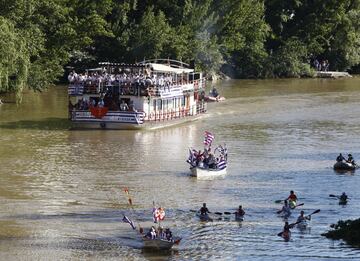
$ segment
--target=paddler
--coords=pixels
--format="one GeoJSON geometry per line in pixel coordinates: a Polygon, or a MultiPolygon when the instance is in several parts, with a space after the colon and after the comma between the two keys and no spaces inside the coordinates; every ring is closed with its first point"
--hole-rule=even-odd
{"type": "Polygon", "coordinates": [[[287,201],[286,199],[284,202],[284,205],[280,211],[277,211],[278,214],[283,213],[284,217],[289,217],[291,215],[291,211],[287,201]]]}
{"type": "Polygon", "coordinates": [[[237,211],[236,210],[235,215],[240,216],[244,216],[245,215],[245,211],[243,210],[242,205],[239,205],[239,207],[237,211]]]}
{"type": "Polygon", "coordinates": [[[341,196],[339,198],[341,204],[346,204],[348,199],[348,197],[344,191],[341,196]]]}
{"type": "Polygon", "coordinates": [[[290,208],[294,209],[296,206],[297,197],[292,189],[290,192],[290,194],[286,200],[289,200],[289,204],[290,208]]]}
{"type": "Polygon", "coordinates": [[[206,206],[206,203],[203,203],[203,205],[200,210],[200,215],[205,216],[209,213],[211,213],[206,206]]]}
{"type": "Polygon", "coordinates": [[[304,216],[304,211],[302,211],[301,210],[300,215],[297,219],[297,223],[307,222],[305,221],[307,220],[311,220],[311,216],[304,216]]]}
{"type": "Polygon", "coordinates": [[[239,205],[239,207],[235,213],[235,218],[236,220],[240,220],[242,221],[245,214],[245,212],[242,207],[242,205],[239,205]]]}
{"type": "Polygon", "coordinates": [[[282,237],[286,239],[290,239],[291,233],[290,229],[293,228],[294,225],[293,224],[289,224],[286,220],[284,227],[283,228],[283,232],[281,234],[282,237]]]}

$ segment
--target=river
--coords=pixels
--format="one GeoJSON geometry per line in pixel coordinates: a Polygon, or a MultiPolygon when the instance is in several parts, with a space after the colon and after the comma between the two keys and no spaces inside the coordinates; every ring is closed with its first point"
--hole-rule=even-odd
{"type": "Polygon", "coordinates": [[[218,91],[228,99],[223,103],[209,104],[207,115],[198,121],[153,131],[71,131],[67,118],[67,90],[65,86],[55,86],[40,94],[26,91],[22,104],[5,103],[0,106],[0,260],[6,260],[253,260],[337,260],[360,259],[360,249],[351,247],[340,241],[332,241],[320,235],[339,219],[360,218],[360,175],[356,173],[338,174],[331,169],[339,152],[351,154],[360,161],[360,78],[334,80],[326,79],[234,80],[217,83],[218,91]],[[201,181],[190,177],[186,161],[189,147],[201,148],[205,129],[215,134],[215,144],[226,143],[229,153],[228,175],[221,179],[201,181]],[[151,226],[152,201],[166,209],[166,218],[162,225],[171,227],[174,234],[183,237],[182,242],[174,250],[162,253],[143,251],[140,237],[122,219],[124,214],[146,227],[151,226]],[[302,208],[306,215],[320,208],[320,213],[313,215],[310,228],[305,231],[293,230],[291,241],[286,242],[276,234],[282,231],[284,221],[274,213],[282,206],[273,201],[286,198],[292,189],[305,205],[294,211],[290,223],[295,220],[302,208]],[[199,209],[205,201],[211,212],[233,211],[240,203],[248,214],[241,224],[231,219],[201,223],[190,210],[199,209]],[[348,205],[342,207],[328,194],[341,194],[344,190],[351,199],[348,205]],[[122,190],[128,187],[134,209],[128,209],[127,197],[122,190]]]}

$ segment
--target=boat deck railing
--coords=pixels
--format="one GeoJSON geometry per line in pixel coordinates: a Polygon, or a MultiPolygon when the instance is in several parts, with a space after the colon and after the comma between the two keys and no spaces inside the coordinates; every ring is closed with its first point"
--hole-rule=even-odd
{"type": "Polygon", "coordinates": [[[75,82],[70,84],[68,88],[68,96],[81,96],[85,94],[99,94],[106,91],[110,89],[118,91],[120,95],[148,96],[161,96],[165,94],[169,94],[174,92],[178,95],[179,89],[182,93],[182,91],[196,91],[205,87],[205,81],[202,79],[198,80],[190,81],[183,81],[175,82],[171,84],[164,85],[144,84],[137,83],[119,82],[103,82],[105,83],[97,82],[75,82]]]}

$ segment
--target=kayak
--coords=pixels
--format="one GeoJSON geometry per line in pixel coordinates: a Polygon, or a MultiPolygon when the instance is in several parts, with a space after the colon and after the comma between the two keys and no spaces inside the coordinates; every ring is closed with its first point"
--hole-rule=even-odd
{"type": "Polygon", "coordinates": [[[285,239],[283,240],[289,241],[291,237],[291,232],[289,231],[286,231],[282,232],[282,233],[281,237],[285,239]]]}
{"type": "Polygon", "coordinates": [[[346,162],[336,162],[333,167],[335,171],[336,170],[346,170],[351,171],[356,169],[356,166],[350,163],[346,162]]]}
{"type": "Polygon", "coordinates": [[[213,221],[213,219],[207,214],[203,214],[197,213],[196,215],[199,217],[200,221],[206,222],[209,221],[213,221]]]}
{"type": "Polygon", "coordinates": [[[306,229],[308,224],[306,220],[305,220],[301,221],[301,222],[297,224],[297,228],[301,230],[302,229],[306,229]]]}
{"type": "Polygon", "coordinates": [[[242,215],[235,213],[235,220],[238,221],[243,221],[244,219],[244,215],[242,215]]]}
{"type": "Polygon", "coordinates": [[[297,204],[295,200],[289,200],[289,205],[291,209],[294,209],[297,205],[297,204]]]}
{"type": "Polygon", "coordinates": [[[346,205],[347,204],[347,200],[342,200],[340,199],[339,201],[339,205],[346,205]]]}

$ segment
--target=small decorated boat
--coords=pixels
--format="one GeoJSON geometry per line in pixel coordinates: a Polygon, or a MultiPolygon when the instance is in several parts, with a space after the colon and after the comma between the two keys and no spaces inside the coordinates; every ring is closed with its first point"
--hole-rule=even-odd
{"type": "Polygon", "coordinates": [[[100,68],[90,69],[83,73],[79,74],[74,71],[69,74],[68,79],[70,83],[68,88],[69,102],[69,117],[75,129],[154,129],[196,120],[206,112],[206,101],[202,95],[205,84],[205,80],[201,72],[195,72],[194,67],[179,61],[167,59],[155,59],[133,64],[100,62],[100,68]]]}
{"type": "Polygon", "coordinates": [[[204,178],[224,176],[227,172],[227,150],[226,146],[218,145],[212,153],[211,148],[211,144],[215,137],[214,135],[207,131],[205,131],[205,135],[204,142],[205,147],[203,153],[201,150],[189,149],[189,157],[187,161],[190,165],[191,176],[199,178],[204,178]]]}

